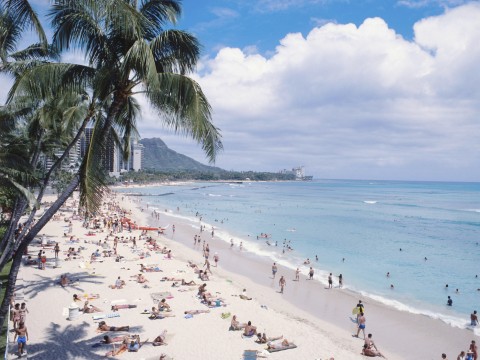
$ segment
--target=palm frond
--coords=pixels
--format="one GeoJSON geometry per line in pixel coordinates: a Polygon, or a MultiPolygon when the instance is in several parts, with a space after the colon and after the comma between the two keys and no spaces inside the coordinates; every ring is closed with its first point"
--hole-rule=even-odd
{"type": "Polygon", "coordinates": [[[181,10],[180,1],[176,0],[143,0],[140,5],[140,13],[149,21],[144,28],[144,32],[147,39],[152,39],[164,28],[167,23],[167,21],[175,25],[178,19],[181,15],[181,10]]]}
{"type": "Polygon", "coordinates": [[[28,0],[7,0],[6,5],[6,9],[11,15],[20,25],[23,28],[28,26],[32,29],[38,34],[40,42],[46,46],[47,46],[47,38],[44,31],[40,21],[36,13],[31,6],[28,0]]]}
{"type": "Polygon", "coordinates": [[[214,162],[217,155],[223,148],[219,129],[212,124],[211,119],[211,107],[197,82],[185,76],[176,74],[159,74],[160,87],[147,93],[147,95],[153,106],[165,114],[164,120],[166,125],[176,131],[192,137],[195,140],[200,143],[210,162],[214,162]]]}
{"type": "Polygon", "coordinates": [[[163,32],[153,39],[150,44],[151,49],[154,55],[158,72],[171,72],[185,74],[194,70],[196,64],[199,58],[200,52],[200,45],[197,39],[192,35],[187,32],[176,30],[168,30],[163,32]]]}

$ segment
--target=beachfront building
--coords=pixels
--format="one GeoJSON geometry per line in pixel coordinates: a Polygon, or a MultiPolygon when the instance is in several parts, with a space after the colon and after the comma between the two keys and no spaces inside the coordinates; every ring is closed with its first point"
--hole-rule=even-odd
{"type": "Polygon", "coordinates": [[[311,176],[306,176],[305,173],[304,166],[298,166],[300,167],[296,167],[290,170],[284,169],[279,172],[279,173],[284,174],[292,174],[295,176],[295,180],[299,181],[312,180],[313,177],[311,176]]]}
{"type": "MultiPolygon", "coordinates": [[[[131,139],[130,144],[130,157],[126,160],[123,159],[122,152],[120,145],[115,143],[112,138],[107,140],[105,153],[102,159],[103,167],[108,172],[110,176],[118,177],[122,172],[129,171],[138,171],[142,169],[143,145],[138,144],[137,140],[131,139]]],[[[80,155],[82,159],[87,150],[93,134],[93,128],[86,128],[84,134],[80,140],[80,155]]]]}

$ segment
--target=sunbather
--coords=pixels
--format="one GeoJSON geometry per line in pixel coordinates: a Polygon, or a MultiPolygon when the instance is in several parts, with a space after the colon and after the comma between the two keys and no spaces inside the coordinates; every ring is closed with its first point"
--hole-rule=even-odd
{"type": "Polygon", "coordinates": [[[287,348],[291,345],[287,339],[283,339],[282,341],[276,340],[278,341],[271,341],[267,343],[267,349],[278,349],[276,350],[287,348]]]}
{"type": "Polygon", "coordinates": [[[265,344],[273,341],[283,339],[283,335],[276,337],[268,337],[267,338],[266,333],[260,334],[262,333],[257,333],[257,339],[254,341],[261,344],[265,344]]]}
{"type": "Polygon", "coordinates": [[[153,340],[152,345],[155,346],[167,345],[167,343],[165,341],[167,330],[164,330],[162,333],[153,340]]]}
{"type": "Polygon", "coordinates": [[[152,309],[151,313],[149,317],[149,319],[162,319],[165,317],[173,317],[176,315],[169,314],[162,312],[161,312],[154,307],[152,307],[152,309]]]}
{"type": "Polygon", "coordinates": [[[105,321],[100,321],[98,325],[98,330],[103,331],[129,331],[129,326],[113,327],[115,326],[108,326],[105,321]]]}
{"type": "Polygon", "coordinates": [[[183,312],[185,313],[184,314],[196,315],[199,314],[204,313],[208,313],[211,311],[209,310],[188,310],[183,312]]]}
{"type": "Polygon", "coordinates": [[[369,348],[368,345],[369,344],[364,344],[362,351],[362,355],[364,355],[370,357],[377,357],[377,356],[385,358],[385,356],[378,351],[373,348],[369,348]]]}
{"type": "Polygon", "coordinates": [[[248,321],[247,325],[245,326],[243,335],[246,336],[251,336],[256,335],[257,331],[255,330],[258,329],[254,326],[252,326],[251,321],[248,321]]]}
{"type": "Polygon", "coordinates": [[[82,310],[84,313],[88,313],[101,312],[102,310],[92,305],[91,304],[90,306],[88,301],[85,301],[84,306],[82,309],[82,310]]]}
{"type": "Polygon", "coordinates": [[[120,275],[115,282],[115,284],[113,285],[109,285],[110,288],[115,289],[121,289],[126,285],[124,280],[121,280],[120,275]]]}
{"type": "Polygon", "coordinates": [[[162,299],[159,303],[159,311],[166,311],[170,312],[171,311],[171,307],[170,306],[166,301],[166,299],[162,299]]]}
{"type": "Polygon", "coordinates": [[[236,315],[233,315],[231,322],[231,328],[234,330],[240,330],[245,328],[247,324],[243,323],[239,323],[239,322],[236,315]]]}
{"type": "Polygon", "coordinates": [[[118,311],[120,309],[128,309],[135,308],[138,306],[136,305],[121,304],[119,305],[113,305],[111,308],[112,311],[118,311]]]}

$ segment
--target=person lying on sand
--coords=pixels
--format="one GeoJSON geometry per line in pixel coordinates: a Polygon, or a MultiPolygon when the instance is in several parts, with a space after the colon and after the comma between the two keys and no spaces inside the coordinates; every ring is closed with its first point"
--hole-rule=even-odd
{"type": "Polygon", "coordinates": [[[142,343],[141,344],[139,335],[134,335],[130,340],[129,342],[125,342],[117,349],[115,349],[115,344],[113,344],[113,350],[105,354],[106,357],[111,356],[115,356],[127,350],[130,352],[137,352],[144,343],[142,343]]]}
{"type": "Polygon", "coordinates": [[[206,301],[202,301],[202,303],[205,303],[209,308],[213,308],[223,306],[227,306],[224,299],[220,298],[211,298],[206,301]]]}
{"type": "Polygon", "coordinates": [[[91,304],[90,306],[88,301],[85,301],[84,306],[81,310],[82,311],[85,313],[90,313],[101,312],[102,310],[92,305],[91,304]]]}
{"type": "Polygon", "coordinates": [[[138,283],[144,283],[148,282],[148,281],[144,276],[143,274],[139,274],[137,275],[131,276],[135,278],[138,283]]]}
{"type": "Polygon", "coordinates": [[[103,331],[129,331],[129,326],[113,327],[115,326],[108,326],[105,321],[101,321],[98,325],[98,330],[103,331]]]}
{"type": "Polygon", "coordinates": [[[125,343],[125,344],[131,341],[132,337],[131,337],[128,335],[119,336],[115,337],[111,337],[107,335],[104,335],[103,339],[101,342],[101,343],[108,344],[119,342],[125,343]]]}
{"type": "Polygon", "coordinates": [[[276,337],[268,337],[267,338],[266,333],[260,334],[262,333],[257,333],[257,339],[254,341],[260,344],[266,344],[273,341],[283,339],[283,335],[276,337]]]}
{"type": "Polygon", "coordinates": [[[162,333],[153,340],[152,345],[155,346],[167,345],[167,343],[165,341],[167,330],[164,330],[162,333]]]}
{"type": "Polygon", "coordinates": [[[188,310],[183,312],[185,313],[184,314],[196,315],[199,314],[204,313],[208,313],[211,311],[209,310],[188,310]]]}
{"type": "Polygon", "coordinates": [[[70,280],[66,274],[62,274],[64,275],[61,275],[60,280],[59,282],[62,287],[68,286],[70,284],[74,282],[75,281],[70,280]]]}
{"type": "Polygon", "coordinates": [[[111,306],[111,310],[115,312],[116,311],[118,311],[120,309],[127,309],[136,308],[137,306],[138,305],[121,304],[119,305],[115,305],[111,306]]]}
{"type": "Polygon", "coordinates": [[[142,265],[144,264],[140,264],[141,268],[140,271],[143,272],[162,272],[162,270],[157,266],[147,266],[149,267],[142,265]]]}
{"type": "Polygon", "coordinates": [[[156,307],[152,307],[152,310],[150,315],[149,318],[150,319],[154,320],[155,319],[162,319],[166,317],[174,317],[175,315],[164,313],[160,312],[156,307]]]}
{"type": "Polygon", "coordinates": [[[236,315],[233,315],[231,322],[231,328],[234,330],[239,330],[243,329],[248,325],[244,323],[239,323],[239,322],[236,315]]]}
{"type": "Polygon", "coordinates": [[[183,279],[171,277],[162,277],[160,281],[183,281],[183,279]]]}
{"type": "Polygon", "coordinates": [[[181,285],[186,286],[193,286],[198,285],[192,280],[188,282],[186,282],[183,278],[181,281],[181,285]]]}
{"type": "Polygon", "coordinates": [[[267,343],[267,349],[282,349],[290,346],[290,344],[288,340],[287,339],[283,339],[280,343],[277,339],[277,341],[271,341],[267,343]]]}

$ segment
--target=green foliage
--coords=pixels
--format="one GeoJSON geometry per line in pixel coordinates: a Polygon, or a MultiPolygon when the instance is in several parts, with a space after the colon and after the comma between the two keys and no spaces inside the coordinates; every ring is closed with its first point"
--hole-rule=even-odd
{"type": "Polygon", "coordinates": [[[73,179],[75,175],[74,173],[63,170],[58,170],[55,174],[52,179],[53,186],[57,193],[59,194],[63,192],[67,187],[68,185],[73,179]]]}
{"type": "Polygon", "coordinates": [[[243,172],[222,170],[218,172],[205,172],[194,170],[170,171],[159,171],[145,170],[137,172],[132,171],[125,173],[123,173],[118,182],[144,184],[169,181],[255,181],[291,181],[295,180],[295,174],[289,174],[265,172],[257,172],[249,171],[243,172]]]}

